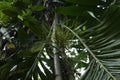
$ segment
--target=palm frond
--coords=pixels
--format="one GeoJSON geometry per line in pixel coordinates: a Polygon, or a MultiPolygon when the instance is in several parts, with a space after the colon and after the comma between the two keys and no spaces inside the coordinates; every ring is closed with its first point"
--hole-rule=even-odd
{"type": "Polygon", "coordinates": [[[68,27],[64,25],[61,25],[73,33],[80,41],[85,48],[86,48],[90,55],[89,57],[90,59],[90,63],[88,67],[88,71],[86,72],[85,76],[82,77],[81,80],[119,80],[120,70],[119,71],[120,64],[119,66],[120,60],[119,62],[120,58],[119,59],[120,55],[120,40],[119,36],[120,30],[119,32],[120,26],[119,28],[120,22],[119,24],[120,18],[119,20],[120,14],[120,8],[117,6],[112,6],[104,13],[103,18],[100,24],[96,26],[89,28],[84,31],[80,32],[81,34],[79,35],[73,31],[73,30],[68,27]],[[92,57],[92,58],[90,57],[91,55],[92,57]]]}
{"type": "MultiPolygon", "coordinates": [[[[95,58],[90,60],[96,60],[95,62],[91,62],[95,64],[94,65],[92,65],[90,69],[87,73],[91,73],[89,71],[93,72],[90,74],[86,74],[86,78],[85,76],[82,80],[88,80],[89,77],[89,80],[118,80],[119,78],[120,73],[119,72],[119,58],[120,60],[119,55],[120,55],[119,51],[120,43],[119,33],[120,33],[119,29],[120,29],[119,27],[120,23],[119,24],[120,18],[119,20],[120,12],[120,8],[117,6],[111,6],[105,13],[103,17],[102,22],[98,25],[94,27],[92,28],[94,29],[92,29],[95,33],[89,36],[92,36],[92,39],[87,40],[90,42],[87,45],[91,50],[94,54],[92,56],[97,58],[97,61],[95,58]],[[117,23],[116,21],[117,19],[117,23]],[[99,36],[100,35],[102,36],[99,36]],[[99,64],[100,63],[102,64],[99,64]],[[93,69],[92,67],[93,66],[93,69]]],[[[90,30],[90,32],[88,34],[92,32],[90,30]]],[[[88,30],[89,32],[89,29],[88,30]]]]}

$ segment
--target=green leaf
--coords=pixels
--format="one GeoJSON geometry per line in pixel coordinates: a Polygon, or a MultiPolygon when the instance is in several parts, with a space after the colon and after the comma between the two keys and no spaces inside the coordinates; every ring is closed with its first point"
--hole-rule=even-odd
{"type": "Polygon", "coordinates": [[[39,41],[40,42],[36,42],[32,45],[31,52],[37,52],[41,50],[42,49],[42,45],[43,43],[39,41]]]}
{"type": "Polygon", "coordinates": [[[29,50],[24,50],[26,51],[21,51],[19,54],[19,56],[24,57],[30,57],[34,54],[29,50]]]}
{"type": "Polygon", "coordinates": [[[29,36],[26,31],[22,28],[20,30],[19,28],[18,35],[18,39],[22,44],[26,44],[29,40],[30,39],[29,36]]]}
{"type": "Polygon", "coordinates": [[[102,0],[89,0],[91,1],[87,0],[66,0],[64,1],[71,2],[84,4],[90,5],[97,4],[102,0]]]}
{"type": "Polygon", "coordinates": [[[91,7],[87,6],[66,6],[68,7],[56,8],[56,12],[62,14],[67,15],[78,16],[82,15],[80,16],[87,16],[88,15],[87,11],[91,11],[96,14],[100,14],[98,13],[105,11],[102,9],[100,9],[95,6],[89,6],[91,7]]]}
{"type": "Polygon", "coordinates": [[[45,7],[41,5],[34,5],[36,6],[32,6],[29,8],[33,11],[43,11],[41,10],[45,9],[45,7]]]}
{"type": "Polygon", "coordinates": [[[13,4],[13,5],[18,8],[23,10],[27,8],[29,6],[27,4],[22,1],[18,1],[13,4]]]}
{"type": "Polygon", "coordinates": [[[35,18],[31,16],[25,16],[24,19],[24,25],[30,28],[30,30],[34,33],[39,36],[43,33],[41,33],[42,31],[42,29],[38,20],[35,18]]]}
{"type": "Polygon", "coordinates": [[[47,80],[47,76],[40,70],[39,66],[36,66],[36,68],[38,72],[41,79],[42,80],[47,80]]]}
{"type": "Polygon", "coordinates": [[[82,15],[85,10],[86,9],[76,6],[69,6],[67,7],[57,8],[56,11],[57,12],[61,14],[68,15],[77,16],[82,15]]]}
{"type": "Polygon", "coordinates": [[[9,49],[14,49],[15,47],[16,46],[12,43],[10,43],[5,46],[9,49]]]}
{"type": "Polygon", "coordinates": [[[4,1],[0,1],[0,10],[10,7],[11,3],[9,2],[4,1]]]}
{"type": "Polygon", "coordinates": [[[113,0],[105,1],[107,2],[100,0],[65,0],[65,1],[74,3],[78,3],[82,5],[90,5],[88,6],[94,5],[92,6],[101,5],[102,4],[107,5],[113,2],[113,0]]]}
{"type": "Polygon", "coordinates": [[[18,9],[14,7],[9,7],[11,8],[6,8],[2,10],[3,13],[8,16],[13,17],[17,17],[18,14],[21,14],[21,11],[18,9]]]}
{"type": "Polygon", "coordinates": [[[5,0],[3,1],[10,2],[16,2],[18,0],[5,0]]]}
{"type": "Polygon", "coordinates": [[[41,65],[44,70],[44,71],[47,76],[46,75],[47,79],[47,80],[50,79],[51,80],[53,76],[51,75],[52,73],[50,71],[43,62],[39,59],[41,65]]]}
{"type": "Polygon", "coordinates": [[[4,25],[5,25],[9,23],[10,21],[10,17],[5,15],[1,10],[0,12],[0,20],[3,26],[4,25]]]}
{"type": "Polygon", "coordinates": [[[29,9],[27,9],[21,12],[23,13],[22,16],[24,17],[32,15],[32,11],[29,9]]]}
{"type": "Polygon", "coordinates": [[[8,76],[12,67],[14,66],[14,61],[12,59],[8,59],[10,60],[6,62],[8,63],[6,63],[0,67],[0,79],[3,80],[3,79],[7,80],[8,78],[8,76]]]}
{"type": "Polygon", "coordinates": [[[34,80],[38,80],[38,72],[36,68],[33,73],[33,76],[34,80]]]}

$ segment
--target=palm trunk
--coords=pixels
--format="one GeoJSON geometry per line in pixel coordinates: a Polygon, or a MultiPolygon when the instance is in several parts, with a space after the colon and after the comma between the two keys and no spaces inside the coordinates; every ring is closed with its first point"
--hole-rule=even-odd
{"type": "Polygon", "coordinates": [[[56,25],[58,21],[57,20],[57,16],[55,14],[55,19],[52,26],[53,28],[53,30],[51,38],[52,42],[52,46],[55,46],[53,47],[54,59],[54,64],[55,76],[55,80],[62,80],[61,72],[59,58],[59,54],[58,56],[57,51],[55,47],[56,45],[55,41],[56,41],[55,35],[56,29],[56,25]]]}
{"type": "Polygon", "coordinates": [[[54,54],[54,62],[55,74],[55,80],[62,80],[61,72],[60,65],[59,58],[58,54],[54,54]]]}
{"type": "Polygon", "coordinates": [[[67,56],[65,54],[65,50],[63,46],[61,49],[62,54],[61,52],[62,56],[62,58],[64,62],[65,68],[67,72],[67,74],[64,74],[67,76],[64,76],[68,78],[68,80],[75,80],[74,73],[72,69],[71,68],[70,62],[68,60],[67,56]]]}

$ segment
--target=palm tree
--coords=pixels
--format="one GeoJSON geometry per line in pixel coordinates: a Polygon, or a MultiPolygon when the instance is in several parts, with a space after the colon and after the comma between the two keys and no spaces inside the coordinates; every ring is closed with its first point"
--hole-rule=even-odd
{"type": "Polygon", "coordinates": [[[119,1],[115,0],[108,0],[110,1],[104,0],[64,0],[2,0],[0,3],[0,61],[0,80],[119,80],[120,70],[119,60],[120,50],[119,48],[120,44],[119,27],[120,23],[119,22],[120,10],[119,5],[119,1]],[[84,73],[80,71],[84,68],[84,73]]]}

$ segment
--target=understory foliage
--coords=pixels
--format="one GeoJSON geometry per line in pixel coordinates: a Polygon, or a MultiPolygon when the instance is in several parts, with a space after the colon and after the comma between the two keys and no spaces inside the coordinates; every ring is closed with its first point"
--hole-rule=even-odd
{"type": "Polygon", "coordinates": [[[120,21],[120,0],[1,0],[0,3],[0,80],[120,80],[120,21]]]}

